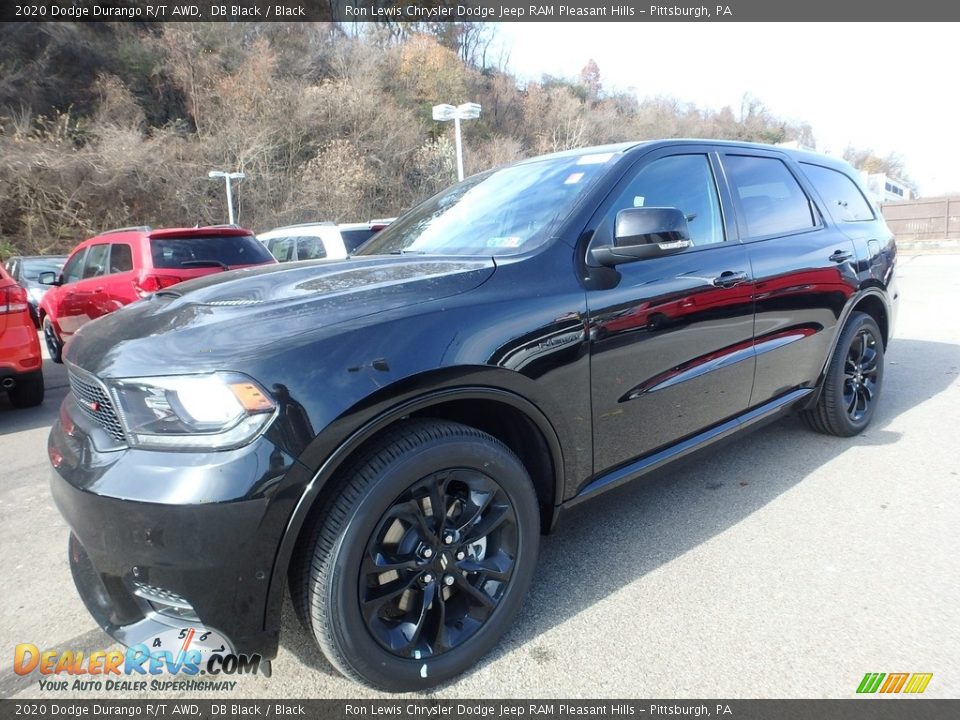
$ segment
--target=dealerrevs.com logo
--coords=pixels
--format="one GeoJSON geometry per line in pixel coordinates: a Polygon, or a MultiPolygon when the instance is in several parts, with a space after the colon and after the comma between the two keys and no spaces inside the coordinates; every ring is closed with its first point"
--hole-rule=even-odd
{"type": "Polygon", "coordinates": [[[39,674],[39,689],[43,691],[111,691],[115,692],[170,691],[231,691],[238,683],[223,676],[250,675],[271,676],[270,663],[259,655],[234,654],[224,638],[214,631],[192,627],[165,631],[123,650],[106,650],[91,652],[52,649],[42,650],[32,643],[17,644],[14,653],[14,670],[18,675],[39,674]]]}

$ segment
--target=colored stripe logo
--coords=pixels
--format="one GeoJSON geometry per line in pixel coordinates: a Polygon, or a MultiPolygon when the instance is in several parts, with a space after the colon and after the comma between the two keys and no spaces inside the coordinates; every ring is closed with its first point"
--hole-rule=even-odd
{"type": "Polygon", "coordinates": [[[872,694],[878,692],[882,694],[918,694],[923,693],[933,676],[933,673],[866,673],[856,691],[859,694],[872,694]]]}

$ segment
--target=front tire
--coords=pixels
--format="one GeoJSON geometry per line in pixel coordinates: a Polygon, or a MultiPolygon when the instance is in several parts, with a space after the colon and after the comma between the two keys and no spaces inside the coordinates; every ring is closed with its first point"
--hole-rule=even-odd
{"type": "Polygon", "coordinates": [[[56,329],[48,316],[43,319],[43,334],[46,347],[52,361],[62,365],[62,359],[63,343],[56,331],[56,329]]]}
{"type": "Polygon", "coordinates": [[[802,413],[802,417],[813,430],[821,433],[844,437],[856,435],[866,428],[874,414],[882,385],[884,365],[884,351],[881,332],[871,315],[854,311],[843,330],[827,370],[820,396],[816,405],[802,413]]]}
{"type": "Polygon", "coordinates": [[[404,422],[359,457],[340,478],[342,487],[308,534],[298,575],[293,578],[293,598],[325,655],[346,676],[387,691],[408,691],[430,688],[465,671],[493,647],[517,613],[530,584],[538,550],[540,524],[538,502],[530,477],[517,457],[502,442],[474,428],[447,421],[418,419],[404,422]]]}

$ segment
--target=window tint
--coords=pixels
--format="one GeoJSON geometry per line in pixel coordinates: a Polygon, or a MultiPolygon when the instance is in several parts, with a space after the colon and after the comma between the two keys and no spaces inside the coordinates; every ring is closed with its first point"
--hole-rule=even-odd
{"type": "Polygon", "coordinates": [[[376,233],[371,229],[353,229],[349,230],[341,230],[341,235],[347,251],[352,252],[372,237],[376,233]]]}
{"type": "Polygon", "coordinates": [[[293,260],[294,239],[289,237],[275,238],[267,240],[267,248],[276,259],[280,262],[287,262],[293,260]]]}
{"type": "Polygon", "coordinates": [[[65,265],[62,274],[64,284],[75,282],[81,279],[81,270],[84,256],[86,249],[79,251],[70,258],[65,265]]]}
{"type": "Polygon", "coordinates": [[[117,273],[129,271],[133,269],[133,264],[131,247],[126,244],[112,244],[110,255],[110,273],[117,273]]]}
{"type": "Polygon", "coordinates": [[[845,222],[870,221],[876,218],[869,204],[851,178],[841,172],[828,168],[816,165],[803,163],[803,167],[806,174],[827,205],[831,213],[839,220],[845,222]]]}
{"type": "Polygon", "coordinates": [[[297,248],[297,260],[321,259],[326,257],[326,253],[322,239],[314,236],[305,236],[296,238],[297,248]]]}
{"type": "Polygon", "coordinates": [[[637,207],[671,207],[679,209],[686,215],[691,240],[694,245],[704,245],[725,241],[718,197],[713,175],[707,156],[702,154],[670,156],[661,158],[641,168],[611,209],[606,219],[612,231],[616,215],[620,210],[637,207]]]}
{"type": "Polygon", "coordinates": [[[92,278],[106,274],[106,265],[109,248],[109,244],[98,244],[90,247],[84,264],[83,275],[83,279],[92,278]]]}
{"type": "Polygon", "coordinates": [[[225,264],[229,267],[264,263],[272,260],[270,253],[257,239],[250,235],[244,236],[225,236],[166,238],[151,238],[151,254],[154,268],[192,268],[215,267],[225,264]]]}
{"type": "Polygon", "coordinates": [[[792,233],[817,226],[810,203],[796,180],[783,162],[775,158],[727,155],[724,159],[729,181],[738,200],[747,235],[752,238],[792,233]]]}

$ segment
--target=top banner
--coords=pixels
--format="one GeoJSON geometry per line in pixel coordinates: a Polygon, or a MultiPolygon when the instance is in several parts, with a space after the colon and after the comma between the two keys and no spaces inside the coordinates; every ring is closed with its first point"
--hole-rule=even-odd
{"type": "Polygon", "coordinates": [[[710,0],[711,4],[681,0],[638,2],[634,0],[565,0],[561,2],[522,2],[518,0],[298,0],[199,0],[180,2],[151,0],[3,0],[0,10],[0,22],[98,22],[103,21],[168,22],[191,21],[246,22],[302,21],[375,22],[390,23],[423,21],[438,22],[533,22],[595,21],[618,22],[689,22],[820,21],[843,22],[883,21],[890,22],[960,20],[960,3],[946,3],[941,0],[868,0],[838,2],[834,0],[788,0],[781,2],[766,0],[710,0]]]}

